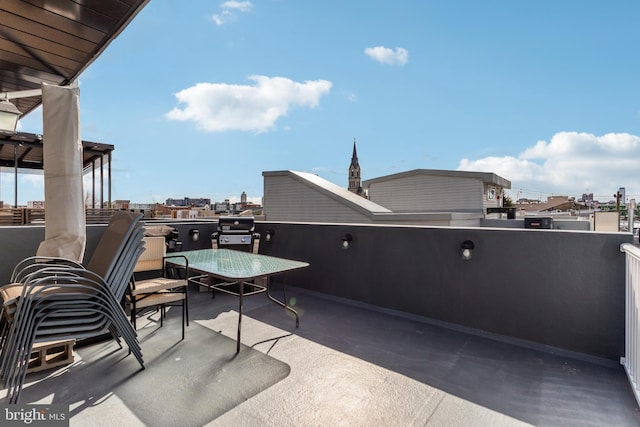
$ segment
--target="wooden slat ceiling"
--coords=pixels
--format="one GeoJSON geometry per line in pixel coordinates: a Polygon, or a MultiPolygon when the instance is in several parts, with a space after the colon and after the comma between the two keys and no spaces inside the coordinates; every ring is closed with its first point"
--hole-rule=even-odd
{"type": "MultiPolygon", "coordinates": [[[[150,0],[0,0],[0,93],[36,89],[40,88],[42,82],[59,85],[66,85],[77,79],[80,75],[120,33],[146,4],[150,0]]],[[[41,96],[11,100],[24,115],[41,105],[41,96]]]]}

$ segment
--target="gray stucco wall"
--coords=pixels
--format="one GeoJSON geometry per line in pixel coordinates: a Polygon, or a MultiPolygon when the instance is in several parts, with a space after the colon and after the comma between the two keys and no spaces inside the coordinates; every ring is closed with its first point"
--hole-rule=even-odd
{"type": "Polygon", "coordinates": [[[569,351],[617,361],[624,349],[625,258],[619,250],[620,244],[633,241],[630,234],[545,230],[472,228],[387,227],[360,225],[324,225],[263,223],[257,228],[263,232],[270,227],[276,231],[272,243],[261,243],[261,252],[311,262],[309,269],[291,274],[288,282],[308,289],[479,330],[569,351]],[[475,243],[472,260],[461,259],[461,243],[469,239],[475,243]],[[350,233],[353,237],[351,248],[344,251],[340,245],[343,233],[350,233]]]}
{"type": "MultiPolygon", "coordinates": [[[[256,229],[263,235],[271,228],[276,232],[271,242],[261,241],[260,253],[308,261],[311,267],[288,275],[287,283],[304,288],[466,327],[591,356],[617,361],[624,351],[625,259],[619,248],[621,243],[632,243],[632,234],[548,230],[390,226],[339,224],[305,224],[258,222],[256,229]],[[467,261],[461,259],[461,243],[471,239],[475,245],[472,258],[467,261]],[[341,249],[341,237],[348,232],[354,237],[350,249],[341,249]]],[[[44,236],[44,227],[0,227],[0,280],[7,282],[13,266],[24,257],[33,255],[44,236]]],[[[179,222],[170,224],[179,229],[184,251],[211,247],[210,235],[218,228],[216,222],[179,222]],[[189,231],[192,227],[200,230],[200,240],[191,242],[189,231]]],[[[104,227],[89,225],[86,258],[91,256],[104,227]]]]}

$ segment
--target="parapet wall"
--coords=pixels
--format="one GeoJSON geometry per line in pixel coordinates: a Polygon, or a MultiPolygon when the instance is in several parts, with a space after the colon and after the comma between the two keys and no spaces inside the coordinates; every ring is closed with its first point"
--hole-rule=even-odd
{"type": "Polygon", "coordinates": [[[602,233],[558,230],[412,227],[362,225],[262,223],[258,225],[258,232],[275,231],[272,241],[260,243],[261,252],[310,262],[310,268],[292,274],[288,282],[307,289],[460,326],[554,348],[617,361],[624,351],[625,259],[619,244],[632,242],[632,235],[624,233],[602,233]],[[463,260],[461,244],[468,240],[474,243],[471,260],[463,260]],[[353,237],[349,249],[342,249],[341,238],[347,233],[353,237]]]}
{"type": "MultiPolygon", "coordinates": [[[[633,243],[633,236],[628,233],[604,233],[558,230],[432,227],[258,222],[255,229],[264,237],[269,229],[274,232],[271,242],[261,239],[260,253],[311,262],[311,267],[290,274],[286,283],[303,288],[470,329],[590,356],[617,361],[624,351],[625,257],[619,250],[621,243],[633,243]],[[472,257],[465,261],[461,255],[463,241],[473,241],[472,257]],[[349,233],[352,238],[348,249],[342,248],[342,237],[349,233]]],[[[0,227],[0,280],[7,283],[15,263],[35,253],[44,236],[44,226],[21,226],[17,227],[0,227]]],[[[211,247],[210,235],[217,229],[217,222],[200,221],[194,222],[168,222],[178,229],[183,251],[211,247]],[[199,229],[199,241],[192,241],[190,229],[199,229]]],[[[87,226],[86,260],[90,258],[105,226],[87,226]]]]}

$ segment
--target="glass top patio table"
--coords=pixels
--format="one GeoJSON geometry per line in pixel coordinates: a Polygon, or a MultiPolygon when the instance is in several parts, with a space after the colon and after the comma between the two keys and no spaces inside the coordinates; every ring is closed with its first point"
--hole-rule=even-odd
{"type": "MultiPolygon", "coordinates": [[[[204,249],[200,250],[170,253],[169,256],[183,256],[187,258],[190,269],[208,273],[225,280],[249,280],[253,279],[308,267],[310,263],[281,258],[227,249],[204,249]]],[[[183,258],[172,258],[167,261],[184,267],[186,263],[183,258]]]]}
{"type": "MultiPolygon", "coordinates": [[[[243,308],[243,295],[250,295],[256,293],[266,292],[269,299],[289,311],[295,316],[296,328],[299,327],[299,317],[297,311],[287,304],[286,292],[283,302],[272,296],[269,290],[269,277],[275,275],[308,267],[310,263],[228,249],[203,249],[199,250],[172,253],[168,254],[167,262],[176,265],[185,267],[189,270],[193,270],[233,283],[221,283],[210,285],[212,289],[238,296],[239,300],[238,326],[236,344],[236,352],[240,352],[242,314],[243,308]],[[267,278],[265,286],[256,285],[255,281],[247,282],[259,278],[267,278]],[[250,288],[259,289],[256,291],[245,292],[245,285],[250,288]],[[237,291],[229,291],[227,287],[237,285],[237,291]]],[[[283,282],[283,292],[285,291],[283,282]]]]}

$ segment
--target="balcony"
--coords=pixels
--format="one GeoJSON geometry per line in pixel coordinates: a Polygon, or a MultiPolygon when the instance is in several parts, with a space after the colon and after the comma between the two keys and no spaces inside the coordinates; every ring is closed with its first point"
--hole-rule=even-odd
{"type": "MultiPolygon", "coordinates": [[[[185,341],[179,342],[180,314],[175,311],[160,330],[154,321],[138,326],[147,369],[141,372],[135,360],[111,342],[79,347],[74,365],[29,376],[21,401],[69,404],[72,425],[331,425],[640,425],[637,402],[619,358],[625,356],[625,281],[628,269],[619,245],[633,242],[630,234],[547,230],[373,226],[341,224],[262,223],[256,225],[261,235],[273,229],[273,240],[260,243],[262,253],[310,261],[311,268],[287,275],[287,295],[301,314],[300,329],[284,311],[260,294],[246,299],[242,351],[234,358],[237,298],[190,291],[190,324],[185,341]],[[475,242],[470,260],[461,257],[461,243],[467,240],[475,242]],[[341,238],[347,232],[353,237],[349,249],[342,249],[341,238]]],[[[35,226],[2,229],[0,237],[20,243],[2,250],[6,265],[37,247],[43,229],[35,226]]],[[[176,223],[186,250],[208,246],[207,239],[189,241],[189,230],[198,227],[202,238],[215,231],[215,222],[176,223]]],[[[101,230],[96,226],[89,226],[88,253],[101,230]]]]}

